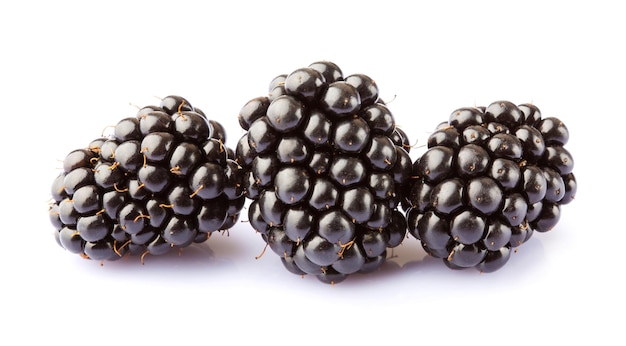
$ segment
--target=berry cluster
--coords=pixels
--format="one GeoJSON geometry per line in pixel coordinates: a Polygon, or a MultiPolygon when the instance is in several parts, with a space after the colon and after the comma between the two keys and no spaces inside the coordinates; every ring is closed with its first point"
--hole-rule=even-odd
{"type": "Polygon", "coordinates": [[[171,95],[162,99],[160,105],[141,108],[135,116],[123,119],[117,123],[112,136],[95,139],[87,148],[71,151],[63,161],[63,170],[52,183],[53,202],[50,207],[50,220],[57,230],[55,235],[59,245],[71,252],[93,260],[116,260],[127,254],[141,254],[142,262],[145,254],[160,255],[174,248],[180,248],[207,240],[213,231],[228,229],[234,225],[245,202],[242,187],[242,170],[234,159],[234,152],[225,146],[226,134],[221,124],[206,117],[204,113],[180,96],[171,95]]]}
{"type": "Polygon", "coordinates": [[[564,147],[569,138],[569,132],[561,121],[553,117],[542,119],[539,109],[531,104],[516,105],[507,101],[497,101],[486,107],[472,107],[457,109],[450,116],[448,121],[440,124],[428,140],[428,149],[413,163],[414,178],[408,198],[410,206],[406,214],[410,234],[419,240],[428,254],[442,259],[447,266],[454,269],[473,267],[483,272],[493,272],[507,263],[511,250],[527,241],[535,231],[544,232],[553,228],[560,219],[561,206],[572,201],[577,187],[573,171],[574,162],[571,154],[564,147]]]}
{"type": "Polygon", "coordinates": [[[128,255],[157,255],[206,241],[214,231],[231,229],[248,201],[248,221],[264,242],[280,259],[290,273],[315,276],[324,283],[339,283],[352,274],[374,272],[385,262],[388,249],[400,245],[408,233],[419,241],[426,252],[453,269],[474,268],[482,272],[495,272],[507,263],[512,253],[536,232],[549,232],[560,220],[561,206],[572,202],[577,189],[572,156],[565,146],[569,139],[568,128],[555,117],[542,118],[539,108],[531,104],[516,105],[507,101],[497,101],[486,107],[468,107],[455,110],[428,138],[427,149],[413,162],[406,132],[397,127],[390,109],[379,97],[378,85],[365,74],[346,75],[331,61],[319,61],[274,78],[269,85],[269,94],[248,100],[240,110],[238,121],[244,132],[234,150],[225,146],[226,130],[181,96],[169,95],[159,105],[141,108],[136,115],[118,121],[111,136],[94,139],[88,147],[71,151],[63,161],[63,171],[52,181],[50,215],[60,247],[94,261],[116,260],[128,255]]]}
{"type": "Polygon", "coordinates": [[[283,263],[289,271],[299,275],[311,274],[326,283],[338,283],[352,273],[374,271],[385,261],[387,248],[398,246],[406,234],[406,220],[398,208],[408,188],[412,166],[406,134],[396,126],[392,112],[379,98],[379,90],[373,79],[363,74],[344,76],[338,65],[323,60],[276,77],[270,82],[269,95],[252,99],[243,106],[239,115],[240,126],[247,131],[240,139],[236,148],[236,158],[247,174],[244,179],[245,193],[250,200],[249,219],[253,227],[273,251],[280,256],[283,263]]]}

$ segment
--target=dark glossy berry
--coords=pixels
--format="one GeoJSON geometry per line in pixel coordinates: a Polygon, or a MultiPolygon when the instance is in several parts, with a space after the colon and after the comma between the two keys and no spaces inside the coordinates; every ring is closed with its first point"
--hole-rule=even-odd
{"type": "Polygon", "coordinates": [[[518,106],[518,107],[523,114],[523,122],[529,126],[536,127],[537,122],[542,119],[541,113],[538,107],[533,104],[526,103],[518,106]]]}
{"type": "Polygon", "coordinates": [[[347,190],[344,190],[341,203],[342,208],[345,214],[350,218],[353,223],[361,223],[366,222],[371,218],[373,210],[373,205],[375,198],[371,191],[368,187],[355,187],[347,190]]]}
{"type": "Polygon", "coordinates": [[[316,101],[324,90],[327,83],[321,72],[309,67],[301,68],[294,71],[287,76],[284,83],[286,93],[294,96],[306,103],[312,103],[316,101]]]}
{"type": "Polygon", "coordinates": [[[485,149],[480,146],[473,144],[468,144],[459,149],[456,162],[457,166],[457,173],[461,176],[474,176],[483,174],[487,169],[490,163],[490,155],[485,149]]]}
{"type": "Polygon", "coordinates": [[[543,200],[545,196],[547,188],[547,183],[546,178],[541,168],[537,166],[526,166],[522,168],[522,181],[521,190],[529,204],[533,204],[539,202],[543,200]]]}
{"type": "Polygon", "coordinates": [[[332,124],[325,114],[319,111],[312,111],[309,115],[306,125],[303,132],[304,138],[308,140],[312,144],[316,146],[324,146],[328,145],[331,134],[330,132],[332,124]]]}
{"type": "Polygon", "coordinates": [[[547,147],[540,164],[544,166],[550,167],[556,170],[561,174],[565,175],[573,172],[574,161],[570,152],[562,146],[557,145],[555,146],[549,146],[547,147]]]}
{"type": "Polygon", "coordinates": [[[210,200],[219,197],[224,191],[224,182],[225,178],[224,174],[224,168],[219,164],[211,162],[207,162],[197,167],[190,175],[188,183],[191,191],[197,196],[204,200],[210,200]]]}
{"type": "Polygon", "coordinates": [[[89,168],[93,166],[93,162],[92,159],[97,157],[97,153],[92,151],[88,149],[78,149],[70,152],[63,161],[63,170],[66,174],[77,168],[85,167],[89,168]]]}
{"type": "MultiPolygon", "coordinates": [[[[377,133],[381,133],[389,136],[394,131],[403,131],[396,127],[394,118],[388,107],[379,103],[375,103],[362,109],[360,113],[362,119],[366,121],[372,132],[377,133]]],[[[405,138],[397,138],[400,141],[404,141],[405,138]]],[[[398,134],[403,134],[403,132],[398,132],[398,134]]],[[[402,137],[406,136],[398,136],[402,137]]]]}
{"type": "Polygon", "coordinates": [[[459,209],[463,205],[464,191],[463,181],[459,179],[453,178],[442,181],[433,187],[430,196],[430,203],[438,212],[450,214],[459,209]]]}
{"type": "Polygon", "coordinates": [[[340,81],[329,84],[327,88],[323,94],[319,104],[322,110],[332,116],[346,116],[351,115],[357,112],[361,103],[360,96],[357,89],[353,86],[343,81],[340,81]]]}
{"type": "Polygon", "coordinates": [[[205,158],[198,144],[188,141],[184,141],[172,148],[172,153],[169,160],[169,167],[170,171],[178,176],[185,176],[193,171],[205,158]]]}
{"type": "Polygon", "coordinates": [[[249,145],[256,153],[265,153],[274,150],[278,142],[279,135],[267,119],[267,117],[262,117],[253,123],[245,136],[247,137],[249,145]]]}
{"type": "Polygon", "coordinates": [[[406,223],[403,214],[397,210],[406,200],[405,195],[409,193],[408,183],[412,173],[412,161],[408,153],[410,143],[405,132],[397,128],[391,110],[380,102],[378,85],[365,74],[353,74],[345,77],[337,65],[326,61],[319,61],[271,80],[269,98],[255,98],[246,103],[240,113],[240,125],[246,132],[240,139],[235,155],[247,173],[242,184],[245,188],[245,196],[252,201],[248,213],[250,223],[269,247],[277,254],[288,271],[298,275],[313,274],[322,282],[337,283],[354,273],[367,273],[375,270],[385,262],[386,248],[398,246],[406,235],[406,223]]]}
{"type": "Polygon", "coordinates": [[[410,234],[420,240],[422,247],[432,256],[441,258],[448,268],[457,269],[472,267],[482,272],[494,272],[506,264],[513,249],[528,241],[535,231],[545,232],[555,228],[561,216],[561,206],[572,201],[578,187],[573,173],[573,157],[564,147],[570,137],[566,127],[556,118],[542,118],[538,107],[528,104],[517,106],[507,101],[497,101],[486,107],[459,108],[450,115],[448,121],[438,125],[428,140],[428,148],[413,164],[413,178],[408,187],[406,219],[410,234]]]}
{"type": "Polygon", "coordinates": [[[97,211],[101,209],[101,197],[98,191],[98,187],[95,185],[86,185],[76,190],[73,196],[74,208],[79,213],[86,214],[97,211]]]}
{"type": "Polygon", "coordinates": [[[449,125],[459,131],[464,131],[468,126],[482,125],[484,121],[483,119],[484,115],[482,111],[476,108],[472,107],[465,108],[461,108],[454,111],[450,114],[448,122],[449,125]]]}
{"type": "Polygon", "coordinates": [[[248,130],[251,124],[256,120],[264,116],[270,103],[269,98],[265,96],[261,96],[250,100],[241,109],[238,117],[240,126],[245,130],[248,130]]]}
{"type": "Polygon", "coordinates": [[[378,101],[379,94],[379,90],[377,85],[375,81],[370,77],[364,74],[353,74],[348,76],[343,80],[356,88],[361,100],[361,107],[372,105],[378,101]]]}
{"type": "Polygon", "coordinates": [[[162,162],[169,157],[174,146],[176,140],[173,134],[166,132],[151,132],[142,139],[140,147],[141,148],[140,152],[144,155],[147,161],[159,163],[162,162]]]}
{"type": "Polygon", "coordinates": [[[152,110],[152,111],[145,113],[138,114],[137,117],[139,120],[139,128],[141,132],[144,136],[154,132],[162,132],[169,133],[173,125],[173,121],[171,115],[161,110],[152,110]]]}
{"type": "Polygon", "coordinates": [[[193,111],[194,109],[192,105],[183,97],[176,95],[168,95],[161,100],[159,107],[165,112],[170,115],[180,112],[189,111],[193,111]]]}
{"type": "Polygon", "coordinates": [[[139,119],[135,117],[129,117],[118,122],[114,129],[114,135],[117,140],[121,142],[125,142],[131,140],[139,140],[142,136],[140,129],[139,119]]]}
{"type": "Polygon", "coordinates": [[[503,125],[510,129],[516,128],[522,124],[523,118],[523,112],[514,104],[508,101],[496,101],[489,105],[484,112],[483,118],[485,123],[498,123],[503,125]]]}
{"type": "Polygon", "coordinates": [[[141,143],[137,140],[128,140],[130,141],[121,142],[115,151],[115,162],[119,163],[120,168],[127,172],[131,172],[136,171],[143,165],[144,161],[144,156],[141,152],[141,143]]]}
{"type": "MultiPolygon", "coordinates": [[[[398,157],[398,149],[401,148],[394,143],[391,138],[381,135],[371,136],[370,144],[365,155],[365,161],[372,165],[377,169],[384,170],[392,169],[396,164],[398,157]]],[[[401,152],[406,152],[403,148],[401,152]]]]}
{"type": "Polygon", "coordinates": [[[428,138],[427,146],[430,148],[437,146],[442,146],[456,148],[460,147],[460,132],[454,127],[451,126],[435,130],[428,138]]]}
{"type": "Polygon", "coordinates": [[[335,131],[333,140],[337,149],[347,152],[361,152],[369,142],[370,138],[370,129],[365,120],[358,118],[343,119],[335,125],[335,131]]]}
{"type": "Polygon", "coordinates": [[[497,133],[492,136],[489,140],[487,144],[487,148],[494,157],[499,157],[516,160],[521,158],[523,149],[521,143],[518,138],[513,135],[506,133],[497,133]]]}
{"type": "Polygon", "coordinates": [[[320,61],[310,64],[308,67],[317,71],[321,73],[327,83],[332,83],[337,81],[341,81],[344,79],[342,70],[340,69],[338,65],[332,62],[328,61],[320,61]]]}
{"type": "Polygon", "coordinates": [[[268,122],[273,129],[279,132],[286,132],[297,128],[302,122],[305,116],[305,111],[302,102],[291,96],[285,95],[279,97],[270,103],[267,110],[266,115],[268,122]]]}
{"type": "Polygon", "coordinates": [[[141,108],[134,117],[125,118],[118,122],[111,138],[96,138],[87,148],[71,151],[64,160],[63,171],[52,183],[51,223],[57,230],[55,237],[61,246],[71,252],[98,261],[115,260],[127,255],[141,255],[142,261],[146,254],[161,255],[175,248],[181,248],[207,240],[210,233],[232,227],[244,205],[243,189],[242,185],[244,172],[235,161],[234,151],[225,146],[226,134],[223,126],[179,96],[171,95],[162,99],[160,106],[149,106],[141,108]]]}
{"type": "MultiPolygon", "coordinates": [[[[464,144],[472,144],[482,145],[491,137],[491,133],[486,127],[478,125],[469,126],[462,131],[461,137],[464,144]]],[[[445,145],[449,147],[451,146],[445,145]]]]}
{"type": "Polygon", "coordinates": [[[89,185],[93,185],[95,181],[94,173],[92,168],[84,167],[79,167],[68,172],[64,174],[63,185],[66,194],[69,196],[73,195],[75,191],[84,186],[89,185]]]}
{"type": "Polygon", "coordinates": [[[420,157],[415,162],[413,166],[413,171],[415,175],[427,181],[435,182],[445,178],[450,175],[453,170],[454,155],[455,155],[454,151],[452,148],[441,146],[437,146],[429,149],[420,157]]]}
{"type": "Polygon", "coordinates": [[[339,196],[338,189],[333,182],[325,178],[317,178],[314,182],[312,188],[311,195],[308,202],[311,207],[315,209],[320,210],[329,209],[337,204],[339,196]]]}
{"type": "Polygon", "coordinates": [[[163,166],[151,164],[147,164],[139,168],[137,175],[138,179],[143,185],[143,187],[153,193],[160,193],[164,191],[171,183],[171,179],[169,179],[170,174],[171,174],[170,170],[163,166]]]}
{"type": "Polygon", "coordinates": [[[78,220],[76,225],[76,229],[84,240],[88,242],[92,242],[102,240],[110,234],[112,230],[112,223],[105,215],[101,214],[93,214],[95,215],[81,216],[78,220]]]}
{"type": "Polygon", "coordinates": [[[523,149],[523,156],[528,162],[535,163],[542,157],[546,147],[545,141],[541,133],[535,128],[531,126],[527,125],[522,125],[515,131],[515,135],[520,141],[522,145],[523,149]]]}
{"type": "Polygon", "coordinates": [[[562,176],[565,187],[565,192],[563,198],[562,198],[560,203],[563,204],[567,204],[574,200],[577,189],[577,184],[576,179],[573,173],[572,173],[567,174],[562,176]]]}
{"type": "Polygon", "coordinates": [[[174,121],[174,134],[182,137],[182,140],[198,143],[202,143],[203,142],[212,136],[212,130],[210,125],[204,116],[192,111],[176,113],[173,117],[174,121]]]}
{"type": "Polygon", "coordinates": [[[311,184],[310,183],[309,173],[303,167],[294,167],[286,166],[288,167],[283,167],[276,173],[275,182],[275,193],[283,203],[291,205],[299,203],[308,195],[311,184]]]}
{"type": "Polygon", "coordinates": [[[553,203],[547,202],[543,204],[539,216],[534,220],[530,224],[533,230],[540,232],[546,232],[552,230],[554,226],[556,226],[561,216],[561,206],[557,203],[553,203]]]}
{"type": "Polygon", "coordinates": [[[561,122],[558,118],[552,117],[540,119],[536,127],[540,132],[545,142],[549,144],[553,144],[562,146],[568,143],[569,137],[569,132],[567,128],[562,121],[561,122]]]}
{"type": "Polygon", "coordinates": [[[411,151],[412,146],[410,142],[409,143],[409,138],[406,132],[400,128],[399,127],[395,127],[391,133],[390,138],[396,146],[397,146],[405,150],[407,154],[411,151]]]}
{"type": "Polygon", "coordinates": [[[344,187],[359,184],[365,179],[367,172],[365,164],[359,159],[355,157],[344,155],[337,155],[333,160],[330,167],[329,177],[337,184],[344,187]]]}
{"type": "Polygon", "coordinates": [[[305,163],[309,158],[309,154],[312,150],[307,145],[304,139],[297,137],[283,137],[280,141],[277,147],[276,151],[278,160],[283,163],[305,163]]]}

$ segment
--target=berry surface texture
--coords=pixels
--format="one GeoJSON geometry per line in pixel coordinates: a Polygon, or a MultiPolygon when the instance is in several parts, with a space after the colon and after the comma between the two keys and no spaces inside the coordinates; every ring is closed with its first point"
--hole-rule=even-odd
{"type": "Polygon", "coordinates": [[[379,96],[379,89],[374,79],[364,74],[345,74],[334,62],[318,61],[289,73],[277,76],[269,82],[268,94],[251,99],[243,105],[239,114],[240,127],[247,132],[238,140],[235,157],[246,173],[244,180],[245,196],[251,200],[248,212],[251,225],[274,253],[279,256],[286,269],[297,275],[313,275],[324,282],[333,284],[341,282],[350,274],[373,272],[383,264],[387,256],[387,249],[398,246],[406,236],[406,221],[401,209],[410,179],[412,166],[407,135],[396,124],[391,110],[379,96]]]}
{"type": "Polygon", "coordinates": [[[192,244],[205,242],[213,232],[230,229],[237,221],[246,199],[241,188],[242,169],[234,160],[234,151],[225,146],[226,132],[220,123],[211,119],[181,96],[171,95],[161,99],[160,105],[140,108],[135,116],[122,119],[114,126],[112,135],[97,138],[84,147],[73,150],[64,158],[62,172],[54,179],[51,188],[50,220],[56,230],[54,234],[59,245],[66,250],[88,259],[100,261],[115,261],[130,255],[138,255],[143,263],[146,255],[162,255],[174,249],[182,249],[192,244]]]}
{"type": "Polygon", "coordinates": [[[407,217],[409,233],[418,240],[429,255],[443,259],[444,264],[452,269],[475,268],[481,272],[493,272],[504,266],[512,253],[535,233],[547,232],[554,228],[560,219],[562,206],[573,201],[577,188],[576,180],[573,171],[574,161],[572,155],[565,147],[569,139],[569,131],[562,121],[554,117],[542,117],[539,108],[531,104],[516,105],[508,101],[496,101],[485,107],[466,107],[453,111],[448,120],[440,124],[428,138],[427,149],[414,163],[407,217]]]}

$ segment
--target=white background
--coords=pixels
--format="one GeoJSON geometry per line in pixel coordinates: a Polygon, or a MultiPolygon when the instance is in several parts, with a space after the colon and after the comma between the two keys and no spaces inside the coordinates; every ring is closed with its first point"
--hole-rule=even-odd
{"type": "MultiPolygon", "coordinates": [[[[222,1],[204,5],[190,1],[149,1],[72,2],[59,0],[11,2],[0,4],[0,93],[2,116],[2,249],[0,253],[0,336],[14,346],[44,341],[48,344],[81,345],[173,344],[184,345],[248,342],[255,344],[497,344],[509,345],[578,342],[597,345],[618,344],[624,324],[624,219],[623,154],[626,84],[625,22],[619,2],[387,1],[222,1]],[[248,99],[265,94],[271,78],[319,60],[334,60],[346,74],[363,73],[375,78],[399,125],[422,145],[432,129],[455,109],[505,99],[517,103],[534,102],[545,116],[557,116],[567,124],[572,138],[566,147],[574,156],[579,189],[574,203],[564,206],[561,221],[552,232],[532,236],[499,272],[480,275],[476,270],[450,271],[438,260],[427,258],[414,239],[408,238],[378,272],[367,275],[354,275],[334,286],[287,272],[272,252],[256,260],[264,244],[247,223],[240,223],[225,235],[217,234],[206,243],[171,255],[147,257],[143,267],[136,258],[105,264],[84,260],[61,249],[54,241],[47,213],[51,183],[68,151],[85,146],[121,118],[133,115],[137,105],[157,104],[159,95],[180,94],[227,127],[229,147],[243,134],[235,117],[248,99]]],[[[415,147],[412,158],[424,150],[415,147]]]]}

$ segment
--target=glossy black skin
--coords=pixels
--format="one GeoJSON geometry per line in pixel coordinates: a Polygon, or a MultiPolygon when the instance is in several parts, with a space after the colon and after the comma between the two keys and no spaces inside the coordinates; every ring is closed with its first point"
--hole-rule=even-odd
{"type": "Polygon", "coordinates": [[[142,133],[140,129],[140,120],[136,117],[129,117],[118,122],[114,129],[114,135],[117,140],[121,142],[125,142],[131,140],[137,140],[142,137],[142,133]]]}
{"type": "Polygon", "coordinates": [[[194,109],[190,102],[182,96],[176,95],[169,95],[161,99],[160,103],[159,108],[169,114],[172,115],[178,112],[193,111],[194,109]]]}
{"type": "Polygon", "coordinates": [[[306,163],[310,158],[310,154],[313,150],[310,144],[307,144],[304,139],[297,137],[283,137],[278,144],[276,152],[278,160],[282,163],[306,163]]]}
{"type": "Polygon", "coordinates": [[[310,175],[306,169],[302,167],[293,167],[287,166],[282,168],[276,173],[275,180],[275,192],[278,197],[283,203],[291,205],[302,202],[309,193],[311,185],[310,175]]]}
{"type": "Polygon", "coordinates": [[[266,117],[262,117],[253,123],[246,135],[249,145],[255,152],[259,154],[272,151],[275,149],[279,139],[279,135],[275,129],[274,130],[266,117]]]}
{"type": "Polygon", "coordinates": [[[453,165],[455,152],[452,148],[441,146],[437,146],[429,149],[420,157],[414,162],[413,168],[413,172],[417,177],[422,178],[426,181],[431,182],[436,182],[450,175],[453,169],[453,165]]]}
{"type": "Polygon", "coordinates": [[[362,151],[369,142],[370,129],[365,120],[358,118],[352,118],[350,119],[343,119],[335,124],[335,129],[333,139],[334,144],[336,148],[342,151],[350,153],[357,153],[362,151]]]}
{"type": "Polygon", "coordinates": [[[521,125],[524,119],[524,114],[514,103],[507,101],[498,101],[490,104],[485,110],[483,114],[483,119],[485,123],[498,123],[503,125],[510,129],[516,128],[521,125]]]}
{"type": "Polygon", "coordinates": [[[343,73],[339,66],[333,62],[327,61],[318,61],[309,65],[308,67],[313,69],[321,73],[327,83],[331,83],[344,80],[343,73]]]}
{"type": "Polygon", "coordinates": [[[92,168],[90,167],[79,167],[68,172],[64,174],[63,185],[65,192],[68,196],[73,195],[76,190],[83,186],[90,185],[94,185],[95,181],[92,168]]]}
{"type": "Polygon", "coordinates": [[[97,157],[97,153],[93,152],[92,150],[86,149],[77,149],[72,151],[67,155],[63,161],[63,172],[68,173],[77,168],[86,167],[90,167],[92,166],[91,162],[92,158],[97,157]]]}
{"type": "Polygon", "coordinates": [[[369,127],[373,133],[381,133],[386,135],[390,135],[396,130],[398,137],[393,138],[403,143],[406,138],[406,135],[403,130],[395,126],[395,120],[392,113],[388,107],[379,103],[374,103],[374,104],[364,107],[360,113],[361,118],[366,121],[369,127]]]}
{"type": "Polygon", "coordinates": [[[274,176],[278,170],[279,166],[279,160],[273,155],[265,154],[257,156],[253,161],[251,165],[250,170],[254,178],[256,183],[259,187],[263,187],[268,186],[273,183],[274,176]]]}
{"type": "Polygon", "coordinates": [[[358,91],[354,86],[343,81],[340,81],[329,84],[322,97],[319,104],[322,110],[324,110],[327,114],[337,116],[347,116],[353,114],[358,111],[361,101],[358,91]]]}
{"type": "Polygon", "coordinates": [[[250,223],[272,250],[277,254],[288,271],[300,275],[306,274],[315,275],[321,282],[338,283],[353,273],[374,271],[385,261],[386,248],[398,246],[406,235],[406,222],[402,213],[397,211],[404,199],[412,172],[412,161],[409,155],[410,143],[407,134],[395,126],[394,118],[389,108],[380,102],[378,86],[373,79],[363,74],[353,74],[345,77],[337,65],[330,62],[320,61],[272,79],[269,86],[270,96],[253,98],[245,104],[240,113],[240,126],[247,131],[241,138],[235,154],[245,169],[251,172],[244,181],[245,196],[252,200],[249,212],[250,223]]]}
{"type": "Polygon", "coordinates": [[[324,178],[316,178],[314,182],[311,193],[308,203],[311,207],[317,210],[321,210],[328,209],[337,205],[339,196],[339,191],[333,182],[328,179],[324,178]]]}
{"type": "Polygon", "coordinates": [[[450,114],[449,119],[447,124],[451,127],[461,131],[465,129],[470,126],[479,125],[484,124],[484,112],[477,108],[473,107],[466,107],[464,108],[460,108],[454,111],[450,114]]]}
{"type": "Polygon", "coordinates": [[[326,79],[320,72],[310,67],[296,69],[285,78],[284,84],[286,93],[295,97],[308,104],[314,103],[319,97],[321,93],[325,91],[326,79]]]}
{"type": "Polygon", "coordinates": [[[546,232],[556,227],[561,215],[561,206],[572,201],[578,188],[573,172],[573,157],[564,147],[570,136],[563,122],[555,118],[541,118],[541,113],[536,106],[529,104],[517,106],[507,101],[496,101],[486,107],[460,108],[451,113],[448,121],[438,125],[428,140],[428,149],[413,163],[413,174],[406,202],[409,207],[406,216],[409,233],[420,241],[423,247],[431,256],[438,257],[451,269],[474,268],[482,272],[493,272],[505,266],[512,250],[529,240],[534,232],[546,232]]]}
{"type": "Polygon", "coordinates": [[[60,246],[85,258],[101,261],[116,260],[127,255],[141,255],[142,262],[146,254],[160,255],[168,252],[173,248],[183,248],[195,243],[206,241],[210,232],[232,228],[244,206],[243,186],[244,171],[235,161],[234,151],[225,145],[226,135],[223,126],[179,96],[171,95],[162,99],[161,106],[147,106],[140,109],[134,117],[128,117],[119,121],[111,138],[96,138],[85,148],[71,151],[64,160],[62,173],[53,181],[51,188],[53,202],[50,207],[50,222],[57,230],[55,237],[60,246]]]}
{"type": "Polygon", "coordinates": [[[238,116],[240,126],[245,130],[248,130],[251,124],[260,117],[264,116],[270,103],[270,99],[266,96],[262,96],[250,100],[242,107],[238,116]]]}
{"type": "Polygon", "coordinates": [[[459,149],[456,160],[457,174],[463,177],[469,177],[483,174],[488,169],[490,162],[490,154],[483,148],[475,144],[468,144],[459,149]]]}
{"type": "Polygon", "coordinates": [[[541,112],[537,106],[529,103],[525,103],[518,106],[518,107],[523,114],[524,119],[523,123],[531,126],[536,127],[537,122],[541,120],[542,117],[541,112]]]}
{"type": "Polygon", "coordinates": [[[546,148],[545,140],[539,130],[531,126],[527,125],[522,125],[516,130],[515,135],[520,141],[523,147],[524,156],[526,160],[532,163],[536,163],[543,155],[546,148]]]}
{"type": "Polygon", "coordinates": [[[136,171],[143,165],[144,161],[144,156],[141,152],[141,142],[137,140],[128,140],[130,141],[121,142],[115,151],[115,162],[119,163],[121,169],[128,172],[136,171]]]}
{"type": "Polygon", "coordinates": [[[537,127],[546,143],[551,144],[563,146],[569,141],[569,130],[562,121],[555,117],[548,117],[550,118],[545,118],[538,122],[537,127]]]}
{"type": "Polygon", "coordinates": [[[430,196],[430,205],[438,212],[446,214],[452,214],[464,205],[464,181],[457,178],[450,178],[442,181],[435,185],[432,190],[430,196]]]}
{"type": "Polygon", "coordinates": [[[205,117],[196,112],[190,111],[186,111],[184,112],[177,113],[173,116],[174,122],[174,129],[173,133],[182,140],[197,143],[201,143],[212,137],[212,127],[206,119],[205,117]]]}
{"type": "Polygon", "coordinates": [[[173,120],[171,115],[162,110],[155,110],[157,109],[146,112],[141,112],[137,114],[137,119],[139,119],[139,130],[144,136],[155,132],[162,132],[167,133],[171,132],[173,124],[173,120]]]}
{"type": "Polygon", "coordinates": [[[376,83],[372,78],[367,75],[363,74],[353,74],[344,78],[345,82],[355,87],[356,88],[361,100],[361,107],[365,107],[373,104],[377,102],[379,97],[379,91],[378,87],[376,83]]]}
{"type": "Polygon", "coordinates": [[[452,148],[459,148],[460,144],[459,141],[460,139],[459,132],[456,128],[452,126],[447,127],[435,130],[427,139],[427,145],[429,149],[436,146],[442,146],[452,148]]]}
{"type": "Polygon", "coordinates": [[[282,133],[290,131],[301,125],[306,115],[303,103],[293,96],[289,95],[283,95],[271,102],[266,112],[266,118],[268,121],[270,126],[275,130],[282,133]]]}

